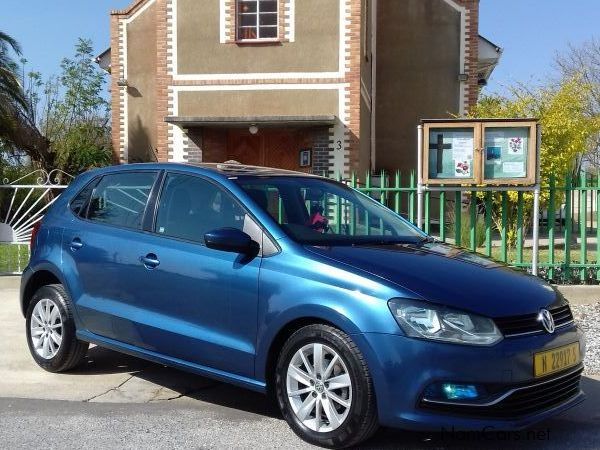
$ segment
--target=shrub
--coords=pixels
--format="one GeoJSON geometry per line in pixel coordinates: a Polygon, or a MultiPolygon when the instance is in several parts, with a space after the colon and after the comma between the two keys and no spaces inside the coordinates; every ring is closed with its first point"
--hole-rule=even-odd
{"type": "MultiPolygon", "coordinates": [[[[461,215],[460,231],[461,241],[461,246],[467,248],[471,246],[471,240],[470,236],[471,230],[471,217],[469,212],[462,212],[461,215]]],[[[483,215],[477,214],[475,223],[476,243],[476,247],[481,247],[485,242],[485,220],[483,215]]],[[[454,211],[450,211],[447,218],[448,222],[447,229],[448,235],[456,240],[455,230],[456,216],[454,211]]]]}

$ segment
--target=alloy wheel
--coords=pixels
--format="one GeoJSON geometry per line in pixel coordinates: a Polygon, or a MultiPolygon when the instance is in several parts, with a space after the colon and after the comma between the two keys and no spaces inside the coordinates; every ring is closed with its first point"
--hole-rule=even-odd
{"type": "Polygon", "coordinates": [[[294,355],[288,365],[286,383],[288,399],[296,416],[305,426],[313,431],[322,433],[334,431],[342,425],[348,416],[352,403],[352,382],[346,365],[338,353],[326,345],[319,343],[311,343],[300,348],[294,355]]]}
{"type": "Polygon", "coordinates": [[[45,359],[52,359],[58,352],[62,343],[63,327],[63,322],[61,314],[57,304],[52,300],[43,297],[35,306],[32,312],[30,324],[31,340],[34,349],[38,355],[45,359]]]}

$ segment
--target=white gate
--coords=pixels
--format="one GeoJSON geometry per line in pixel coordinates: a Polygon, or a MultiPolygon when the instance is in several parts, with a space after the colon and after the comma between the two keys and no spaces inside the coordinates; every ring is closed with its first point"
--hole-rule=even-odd
{"type": "Polygon", "coordinates": [[[0,275],[13,275],[20,274],[29,261],[29,242],[34,225],[42,220],[44,213],[57,198],[73,178],[70,174],[58,169],[49,172],[39,169],[17,179],[13,181],[5,178],[0,185],[0,275]]]}

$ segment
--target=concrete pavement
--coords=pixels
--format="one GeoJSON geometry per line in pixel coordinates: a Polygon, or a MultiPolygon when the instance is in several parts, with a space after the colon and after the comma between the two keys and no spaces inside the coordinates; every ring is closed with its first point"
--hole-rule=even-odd
{"type": "MultiPolygon", "coordinates": [[[[0,357],[0,448],[22,448],[42,445],[47,448],[69,447],[74,448],[165,448],[186,447],[209,448],[307,448],[292,432],[265,396],[96,347],[91,348],[85,363],[75,371],[65,374],[51,374],[40,369],[30,357],[25,339],[24,322],[18,307],[18,282],[0,278],[0,342],[4,343],[0,357]]],[[[382,429],[364,448],[529,448],[599,448],[600,439],[600,377],[587,377],[582,381],[589,400],[559,417],[538,425],[532,430],[514,434],[411,433],[382,429]]]]}
{"type": "Polygon", "coordinates": [[[600,285],[558,285],[556,286],[566,299],[573,305],[583,305],[592,304],[600,301],[600,285]]]}

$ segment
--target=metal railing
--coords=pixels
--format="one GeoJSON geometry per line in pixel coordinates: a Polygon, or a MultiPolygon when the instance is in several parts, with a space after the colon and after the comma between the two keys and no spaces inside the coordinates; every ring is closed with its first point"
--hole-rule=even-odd
{"type": "MultiPolygon", "coordinates": [[[[532,194],[523,191],[483,190],[476,187],[464,193],[447,186],[447,190],[424,191],[423,214],[423,230],[442,241],[457,245],[531,272],[533,267],[533,243],[530,231],[532,223],[532,194]]],[[[541,185],[542,209],[538,218],[540,226],[538,264],[539,276],[556,283],[567,283],[596,284],[600,282],[600,226],[600,177],[583,174],[575,179],[566,175],[564,184],[558,185],[553,178],[547,183],[541,185]]],[[[417,180],[414,172],[405,178],[398,172],[390,176],[384,172],[376,175],[367,174],[361,179],[355,175],[346,181],[348,185],[378,200],[413,223],[417,223],[417,180]]]]}
{"type": "MultiPolygon", "coordinates": [[[[423,230],[439,239],[491,257],[519,268],[532,271],[533,245],[531,234],[531,199],[528,193],[505,191],[500,192],[471,190],[467,193],[455,191],[449,186],[447,191],[425,191],[423,207],[423,230]]],[[[557,283],[595,284],[600,282],[600,207],[600,177],[583,174],[575,179],[568,176],[559,186],[553,179],[541,186],[542,212],[538,219],[540,224],[538,270],[541,277],[557,283]]],[[[344,182],[352,187],[371,196],[414,223],[417,221],[417,180],[414,172],[405,177],[399,172],[389,175],[383,172],[377,175],[367,174],[362,178],[355,174],[344,182]]],[[[28,234],[24,233],[17,242],[0,242],[0,275],[19,274],[29,260],[28,234]]],[[[46,194],[47,185],[25,186],[10,184],[1,187],[28,191],[33,188],[41,190],[40,194],[46,194]]],[[[44,200],[29,215],[30,226],[42,216],[37,213],[47,207],[44,200]]],[[[333,211],[334,217],[341,217],[341,211],[333,211]]],[[[11,208],[16,211],[17,203],[11,208]]]]}
{"type": "Polygon", "coordinates": [[[49,172],[39,169],[19,177],[11,182],[5,178],[0,185],[0,275],[13,275],[20,274],[29,261],[29,242],[33,228],[43,217],[47,210],[67,186],[63,181],[69,181],[74,177],[58,169],[49,172]]]}

